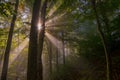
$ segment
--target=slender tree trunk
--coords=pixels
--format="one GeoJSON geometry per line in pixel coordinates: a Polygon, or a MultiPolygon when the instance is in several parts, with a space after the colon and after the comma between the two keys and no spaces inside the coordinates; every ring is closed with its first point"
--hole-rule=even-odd
{"type": "Polygon", "coordinates": [[[2,53],[0,56],[0,70],[1,68],[2,62],[4,54],[3,55],[4,51],[3,50],[1,51],[2,53]]]}
{"type": "Polygon", "coordinates": [[[106,10],[104,10],[104,7],[102,1],[100,0],[100,2],[101,6],[100,4],[101,11],[100,9],[101,13],[101,14],[103,18],[103,22],[105,23],[105,27],[107,35],[106,34],[107,39],[105,40],[107,40],[106,44],[108,49],[109,57],[109,66],[110,78],[112,79],[113,78],[112,75],[113,77],[112,72],[112,58],[111,53],[112,43],[111,45],[112,41],[112,37],[110,31],[110,22],[107,16],[106,10]]]}
{"type": "Polygon", "coordinates": [[[46,43],[47,41],[47,46],[49,59],[49,68],[50,73],[49,77],[52,73],[52,47],[51,43],[47,38],[46,43]]]}
{"type": "Polygon", "coordinates": [[[17,12],[19,4],[19,0],[16,0],[15,9],[15,14],[13,15],[13,19],[12,19],[9,33],[8,37],[7,44],[4,57],[3,67],[1,76],[1,80],[7,80],[7,73],[8,69],[9,57],[11,46],[13,33],[16,19],[17,15],[17,12]]]}
{"type": "Polygon", "coordinates": [[[28,60],[27,75],[27,80],[37,80],[37,71],[38,73],[37,68],[37,63],[38,49],[38,26],[37,26],[39,19],[39,14],[41,2],[41,0],[35,0],[33,7],[32,19],[31,23],[30,38],[29,45],[28,56],[28,60]]]}
{"type": "Polygon", "coordinates": [[[63,63],[65,66],[65,49],[64,36],[64,32],[62,32],[62,46],[63,50],[62,48],[63,52],[63,63]]]}
{"type": "Polygon", "coordinates": [[[97,12],[95,0],[92,0],[92,3],[93,9],[95,13],[96,18],[98,26],[98,30],[102,41],[103,42],[103,46],[105,51],[106,60],[107,68],[107,80],[112,80],[111,69],[111,61],[110,63],[111,60],[110,55],[110,51],[108,47],[107,42],[105,39],[104,33],[102,32],[101,28],[101,24],[99,20],[98,12],[97,12]]]}
{"type": "Polygon", "coordinates": [[[37,57],[38,55],[37,60],[37,77],[38,79],[36,80],[43,80],[43,74],[42,76],[43,71],[42,64],[42,57],[41,59],[43,47],[45,33],[45,20],[46,12],[47,4],[47,0],[45,0],[42,7],[41,14],[42,28],[40,31],[38,37],[39,35],[38,44],[38,53],[37,57]]]}
{"type": "Polygon", "coordinates": [[[56,47],[56,54],[55,52],[56,56],[56,69],[58,73],[59,69],[59,62],[58,57],[59,59],[59,53],[58,49],[60,48],[56,47]]]}
{"type": "MultiPolygon", "coordinates": [[[[20,31],[18,29],[18,46],[19,47],[20,40],[20,31]]],[[[18,48],[18,51],[20,49],[18,48]]]]}

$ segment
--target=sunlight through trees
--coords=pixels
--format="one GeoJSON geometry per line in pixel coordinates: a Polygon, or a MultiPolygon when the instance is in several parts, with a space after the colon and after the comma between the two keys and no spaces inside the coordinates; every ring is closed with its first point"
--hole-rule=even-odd
{"type": "Polygon", "coordinates": [[[0,0],[0,76],[1,74],[0,80],[120,80],[120,70],[119,72],[120,66],[120,27],[119,28],[120,22],[120,0],[0,0]]]}

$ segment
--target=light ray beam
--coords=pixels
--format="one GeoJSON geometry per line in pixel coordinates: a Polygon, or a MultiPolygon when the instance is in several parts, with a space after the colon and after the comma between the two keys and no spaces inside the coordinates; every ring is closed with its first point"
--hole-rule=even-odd
{"type": "Polygon", "coordinates": [[[22,51],[27,45],[29,41],[29,39],[27,37],[21,44],[12,51],[10,53],[9,66],[10,68],[10,65],[15,61],[13,60],[17,60],[16,59],[22,51]]]}
{"type": "Polygon", "coordinates": [[[48,17],[52,16],[55,11],[61,6],[62,2],[61,1],[57,1],[56,5],[55,3],[55,6],[51,7],[53,8],[49,10],[51,11],[48,12],[48,17]]]}

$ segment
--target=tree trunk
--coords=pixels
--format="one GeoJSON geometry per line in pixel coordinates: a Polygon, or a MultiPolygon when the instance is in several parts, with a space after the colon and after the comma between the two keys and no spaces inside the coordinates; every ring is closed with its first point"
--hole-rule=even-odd
{"type": "Polygon", "coordinates": [[[58,49],[60,48],[56,47],[55,46],[56,50],[56,54],[55,52],[56,56],[56,67],[57,73],[59,70],[59,62],[58,57],[59,59],[59,53],[58,49]]]}
{"type": "Polygon", "coordinates": [[[64,36],[64,32],[62,32],[62,44],[63,56],[63,63],[65,66],[65,49],[64,36]]]}
{"type": "Polygon", "coordinates": [[[101,24],[99,20],[98,12],[97,12],[95,0],[92,0],[92,3],[93,9],[95,13],[96,18],[98,27],[98,29],[101,39],[103,43],[103,48],[104,46],[106,60],[107,68],[107,80],[112,80],[111,69],[111,64],[110,51],[108,47],[107,42],[105,39],[105,38],[104,34],[101,29],[101,24]]]}
{"type": "Polygon", "coordinates": [[[41,56],[42,56],[43,45],[45,33],[45,20],[46,12],[47,4],[47,0],[45,0],[42,7],[41,14],[42,28],[40,31],[38,37],[39,35],[38,44],[38,53],[37,57],[38,55],[37,60],[37,77],[38,79],[36,80],[43,80],[43,74],[42,76],[43,71],[42,66],[42,60],[41,56]]]}
{"type": "Polygon", "coordinates": [[[50,71],[49,77],[52,73],[52,47],[51,42],[47,39],[46,38],[48,52],[49,60],[49,73],[50,71]]]}
{"type": "Polygon", "coordinates": [[[2,53],[0,56],[0,70],[2,66],[2,62],[4,55],[4,51],[3,50],[1,51],[2,53]]]}
{"type": "Polygon", "coordinates": [[[11,46],[13,33],[16,19],[17,15],[17,12],[19,4],[19,0],[16,0],[15,9],[15,14],[13,15],[13,19],[12,19],[9,33],[8,37],[7,44],[4,57],[3,67],[1,76],[1,80],[7,80],[7,73],[8,69],[9,57],[11,46]]]}
{"type": "Polygon", "coordinates": [[[38,49],[38,26],[37,26],[39,19],[39,14],[41,2],[41,0],[35,0],[33,7],[33,10],[31,23],[30,38],[29,45],[28,56],[28,60],[27,75],[27,80],[37,80],[37,63],[38,49]]]}

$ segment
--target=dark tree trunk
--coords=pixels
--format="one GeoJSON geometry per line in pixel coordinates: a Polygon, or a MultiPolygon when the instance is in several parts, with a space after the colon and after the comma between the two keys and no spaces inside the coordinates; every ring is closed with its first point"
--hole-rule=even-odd
{"type": "Polygon", "coordinates": [[[7,44],[4,57],[3,67],[1,76],[1,80],[7,80],[7,73],[8,69],[9,57],[11,47],[12,39],[14,28],[15,23],[17,15],[18,6],[19,4],[19,0],[16,0],[15,9],[15,14],[13,15],[13,19],[12,19],[9,33],[8,37],[7,44]]]}
{"type": "Polygon", "coordinates": [[[38,37],[39,35],[38,43],[39,41],[38,46],[38,53],[37,57],[38,55],[37,60],[37,77],[38,79],[36,80],[43,80],[43,74],[42,76],[43,71],[42,66],[42,57],[41,59],[43,47],[45,33],[45,20],[46,12],[47,4],[47,0],[45,0],[42,7],[41,14],[41,15],[42,29],[40,31],[38,37]]]}
{"type": "Polygon", "coordinates": [[[59,56],[59,52],[57,46],[56,49],[56,54],[55,52],[56,56],[56,70],[59,71],[59,59],[58,61],[59,56]]]}
{"type": "Polygon", "coordinates": [[[107,44],[107,40],[106,42],[104,34],[101,29],[101,25],[98,14],[96,7],[96,5],[95,0],[92,0],[92,3],[93,9],[95,13],[96,18],[98,26],[98,30],[102,41],[103,42],[103,46],[105,51],[106,60],[107,68],[107,80],[112,80],[111,69],[111,64],[110,51],[108,45],[107,44]]]}
{"type": "Polygon", "coordinates": [[[65,66],[65,49],[64,36],[64,32],[62,32],[62,44],[63,56],[63,63],[65,66]]]}
{"type": "Polygon", "coordinates": [[[32,19],[31,23],[30,38],[29,45],[28,56],[28,60],[27,75],[27,80],[37,80],[37,71],[38,73],[37,68],[37,63],[38,49],[38,26],[37,26],[39,19],[39,14],[40,10],[41,0],[35,0],[33,7],[32,19]]]}

